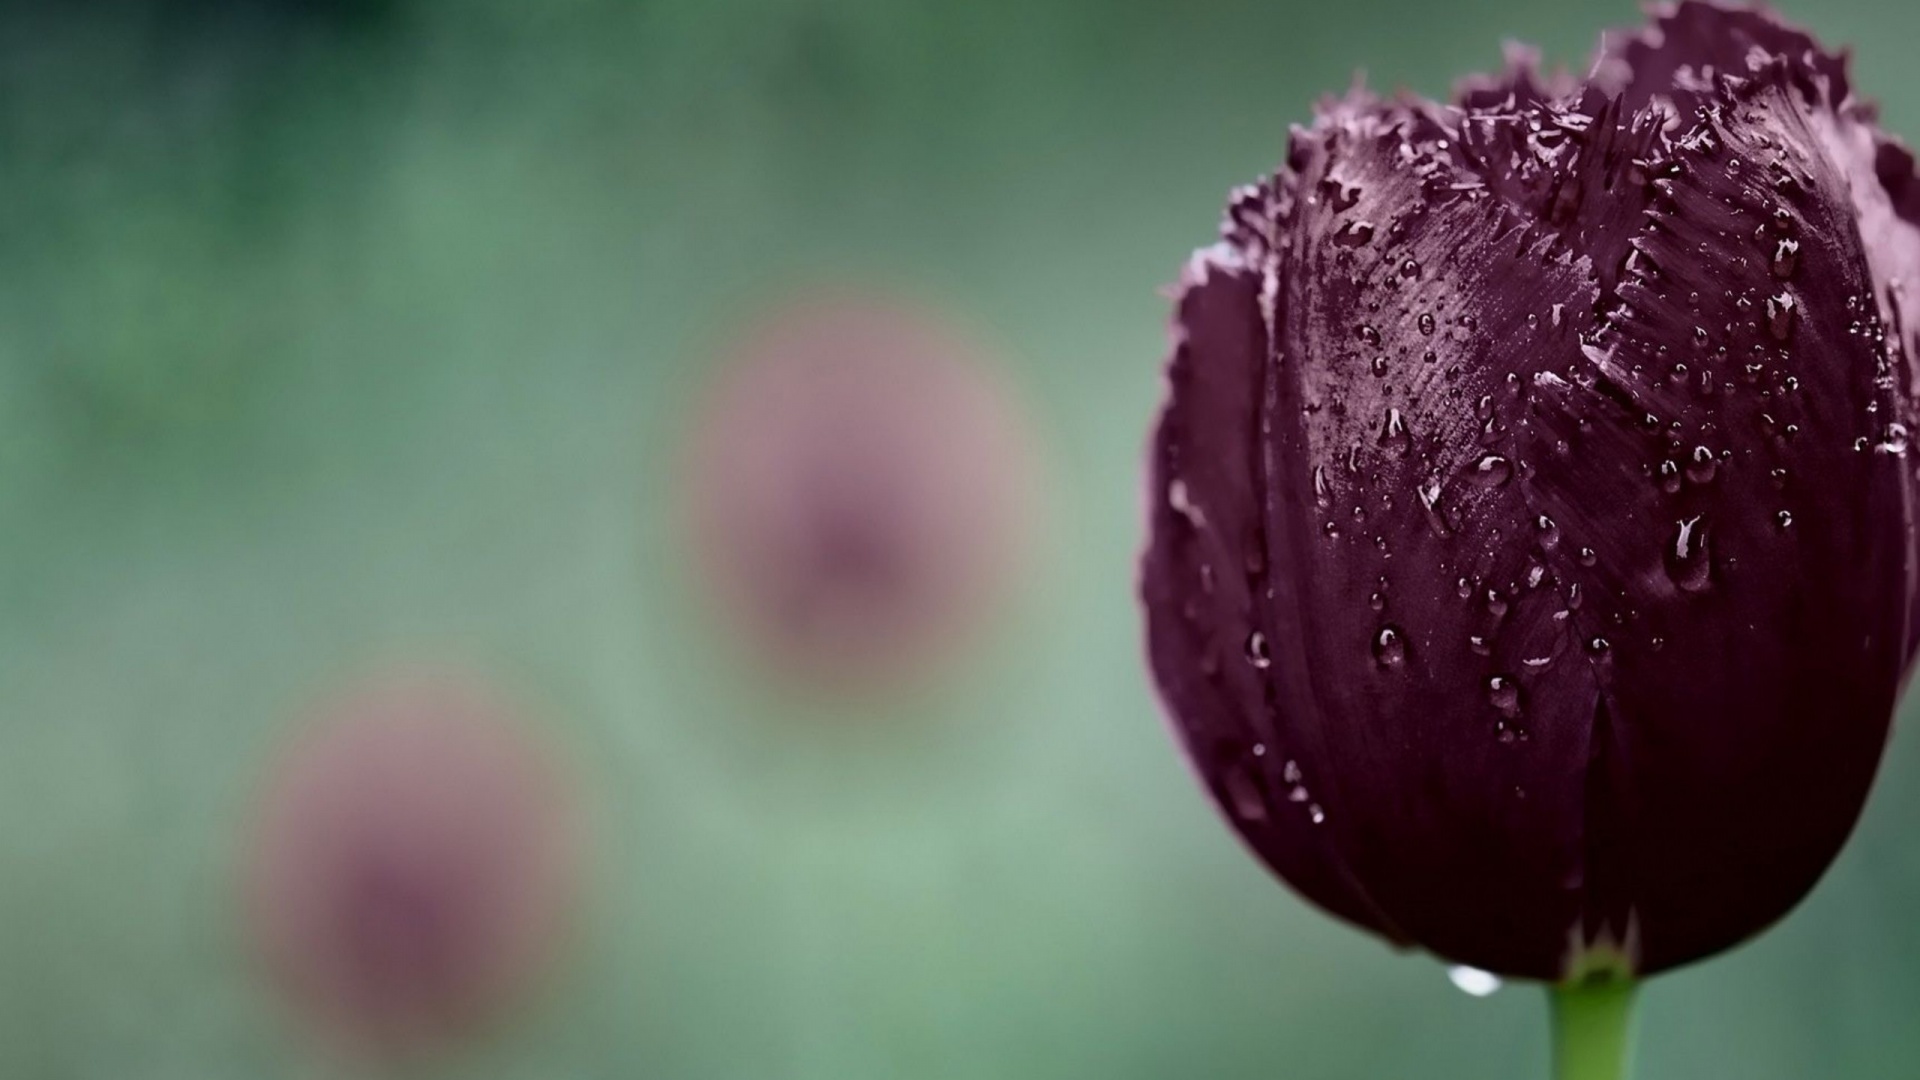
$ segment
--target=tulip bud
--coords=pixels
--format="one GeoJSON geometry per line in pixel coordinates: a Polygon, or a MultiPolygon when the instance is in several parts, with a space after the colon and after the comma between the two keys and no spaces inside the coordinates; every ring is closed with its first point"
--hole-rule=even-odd
{"type": "Polygon", "coordinates": [[[1471,81],[1452,104],[1350,95],[1292,134],[1285,167],[1233,196],[1220,242],[1195,254],[1181,283],[1165,407],[1152,446],[1150,540],[1141,571],[1151,669],[1177,732],[1230,821],[1261,860],[1315,904],[1389,939],[1500,974],[1559,981],[1599,967],[1650,974],[1729,948],[1784,915],[1813,885],[1851,831],[1873,776],[1915,637],[1914,474],[1906,449],[1914,415],[1912,282],[1920,271],[1920,189],[1909,153],[1874,127],[1874,109],[1851,94],[1844,60],[1763,14],[1685,2],[1637,36],[1608,39],[1587,82],[1541,77],[1523,60],[1502,78],[1471,81]]]}

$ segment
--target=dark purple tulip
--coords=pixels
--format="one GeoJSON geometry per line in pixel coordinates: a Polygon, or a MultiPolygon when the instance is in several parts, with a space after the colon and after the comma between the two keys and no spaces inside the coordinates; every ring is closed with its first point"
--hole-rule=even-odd
{"type": "Polygon", "coordinates": [[[1193,256],[1178,301],[1169,392],[1151,452],[1151,540],[1142,571],[1151,667],[1177,731],[1233,825],[1263,860],[1311,901],[1394,942],[1503,974],[1558,981],[1597,967],[1650,974],[1729,948],[1782,916],[1809,890],[1850,833],[1872,779],[1915,637],[1914,488],[1906,430],[1914,423],[1912,289],[1920,270],[1920,189],[1909,153],[1875,128],[1873,108],[1850,93],[1844,60],[1766,15],[1689,2],[1660,12],[1641,35],[1607,40],[1586,83],[1538,76],[1528,65],[1468,85],[1453,104],[1351,95],[1293,133],[1284,169],[1234,194],[1219,243],[1193,256]]]}

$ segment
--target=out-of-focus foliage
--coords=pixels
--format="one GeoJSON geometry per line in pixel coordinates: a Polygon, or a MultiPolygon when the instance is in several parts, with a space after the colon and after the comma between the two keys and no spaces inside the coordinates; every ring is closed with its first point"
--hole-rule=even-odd
{"type": "MultiPolygon", "coordinates": [[[[1162,727],[1144,675],[1133,590],[1144,436],[1159,387],[1166,285],[1231,186],[1276,164],[1287,124],[1363,65],[1378,84],[1436,92],[1519,36],[1577,63],[1598,27],[1634,21],[1628,4],[1200,3],[406,0],[295,4],[122,1],[0,10],[0,1076],[208,1080],[311,1075],[314,1069],[242,946],[236,852],[259,776],[302,706],[367,673],[414,662],[480,668],[529,709],[575,770],[592,821],[588,892],[574,948],[530,1012],[441,1066],[458,1077],[860,1078],[1529,1077],[1545,1059],[1539,1000],[1523,991],[1471,1001],[1435,967],[1333,925],[1273,883],[1212,818],[1162,727]],[[898,287],[943,308],[993,350],[1040,436],[1047,535],[1019,594],[984,641],[914,693],[847,700],[805,695],[762,673],[708,610],[673,515],[676,458],[719,351],[744,321],[798,287],[868,282],[898,287]]],[[[1920,811],[1920,747],[1902,731],[1860,832],[1822,887],[1776,934],[1648,991],[1645,1077],[1904,1077],[1920,1066],[1920,858],[1906,823],[1920,811]]],[[[1920,85],[1907,70],[1920,10],[1888,0],[1805,0],[1787,13],[1858,52],[1858,83],[1880,94],[1893,129],[1920,133],[1920,85]]]]}

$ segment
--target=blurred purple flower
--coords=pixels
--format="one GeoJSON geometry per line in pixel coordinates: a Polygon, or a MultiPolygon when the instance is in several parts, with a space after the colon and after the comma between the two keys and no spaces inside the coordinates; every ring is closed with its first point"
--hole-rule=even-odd
{"type": "Polygon", "coordinates": [[[843,295],[794,304],[758,322],[734,354],[693,434],[687,484],[694,544],[715,595],[734,628],[777,665],[825,684],[892,682],[918,673],[964,638],[1003,596],[1031,538],[1036,493],[1033,451],[1011,397],[973,346],[939,321],[910,308],[872,298],[843,295]]]}
{"type": "Polygon", "coordinates": [[[1587,82],[1539,76],[1524,55],[1503,78],[1469,82],[1453,104],[1351,95],[1293,134],[1283,170],[1234,194],[1219,243],[1194,255],[1179,296],[1167,402],[1153,445],[1151,538],[1142,573],[1152,671],[1183,743],[1236,829],[1271,868],[1319,906],[1394,941],[1503,974],[1558,981],[1597,967],[1652,973],[1731,947],[1781,917],[1809,890],[1849,835],[1873,776],[1915,638],[1914,474],[1905,454],[1915,409],[1910,284],[1920,269],[1920,191],[1910,154],[1875,127],[1873,108],[1850,93],[1844,60],[1766,15],[1691,2],[1663,10],[1642,34],[1608,39],[1587,82]]]}
{"type": "Polygon", "coordinates": [[[494,1020],[525,995],[553,954],[578,882],[579,836],[568,789],[548,758],[515,727],[507,712],[465,681],[418,679],[376,684],[331,705],[303,731],[271,775],[254,820],[244,879],[252,943],[275,982],[303,1020],[350,1054],[381,1059],[403,1058],[438,1049],[494,1020]]]}

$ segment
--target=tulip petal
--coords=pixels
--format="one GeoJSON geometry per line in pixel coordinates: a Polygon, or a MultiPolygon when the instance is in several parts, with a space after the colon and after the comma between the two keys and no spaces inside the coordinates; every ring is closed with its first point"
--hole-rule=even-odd
{"type": "Polygon", "coordinates": [[[1155,539],[1144,559],[1141,590],[1149,612],[1149,661],[1174,726],[1223,813],[1254,852],[1304,895],[1329,911],[1394,940],[1402,936],[1350,879],[1315,820],[1321,808],[1292,794],[1299,789],[1297,759],[1281,732],[1280,703],[1260,667],[1274,632],[1257,618],[1255,601],[1267,572],[1264,565],[1256,435],[1269,352],[1260,306],[1261,275],[1230,246],[1197,256],[1182,287],[1173,359],[1167,373],[1171,399],[1152,445],[1150,527],[1155,539]]]}

